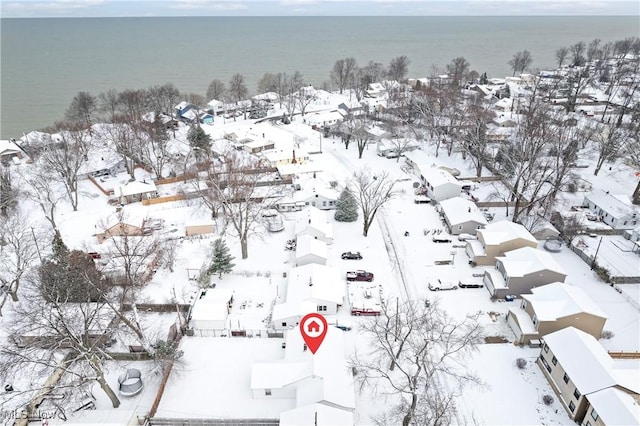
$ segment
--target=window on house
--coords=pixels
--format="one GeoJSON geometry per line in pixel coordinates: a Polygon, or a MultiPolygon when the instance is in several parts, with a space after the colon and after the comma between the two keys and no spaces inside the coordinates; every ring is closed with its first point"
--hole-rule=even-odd
{"type": "Polygon", "coordinates": [[[286,322],[282,322],[281,325],[282,327],[286,327],[287,325],[287,323],[286,322]]]}
{"type": "Polygon", "coordinates": [[[551,373],[551,368],[545,358],[541,355],[540,357],[541,361],[549,373],[551,373]]]}
{"type": "Polygon", "coordinates": [[[554,366],[557,365],[557,358],[554,356],[553,355],[552,362],[554,366]]]}
{"type": "Polygon", "coordinates": [[[599,416],[598,415],[598,414],[595,409],[592,408],[591,413],[591,418],[592,416],[593,420],[597,420],[599,416]]]}
{"type": "Polygon", "coordinates": [[[318,311],[327,311],[327,306],[325,305],[318,305],[317,308],[318,311]]]}
{"type": "Polygon", "coordinates": [[[271,389],[265,389],[265,396],[271,396],[272,394],[272,393],[271,389]]]}
{"type": "Polygon", "coordinates": [[[570,382],[569,381],[569,376],[565,373],[563,377],[563,381],[566,383],[570,382]]]}
{"type": "Polygon", "coordinates": [[[524,309],[526,308],[526,302],[523,298],[521,305],[521,308],[524,309]]]}
{"type": "Polygon", "coordinates": [[[569,408],[572,413],[573,413],[575,409],[575,405],[572,400],[569,405],[569,408]]]}
{"type": "Polygon", "coordinates": [[[533,324],[536,325],[537,325],[537,317],[535,314],[532,319],[533,324]]]}
{"type": "Polygon", "coordinates": [[[576,387],[573,394],[577,401],[580,398],[581,394],[578,390],[576,387]]]}
{"type": "Polygon", "coordinates": [[[543,348],[544,352],[548,352],[549,350],[549,348],[547,344],[545,343],[543,348]]]}
{"type": "Polygon", "coordinates": [[[322,204],[324,206],[326,206],[327,202],[325,201],[323,201],[322,204]]]}
{"type": "Polygon", "coordinates": [[[329,204],[331,206],[335,205],[335,201],[330,201],[329,204]]]}
{"type": "Polygon", "coordinates": [[[463,229],[463,225],[459,225],[458,228],[458,230],[462,230],[463,229]]]}

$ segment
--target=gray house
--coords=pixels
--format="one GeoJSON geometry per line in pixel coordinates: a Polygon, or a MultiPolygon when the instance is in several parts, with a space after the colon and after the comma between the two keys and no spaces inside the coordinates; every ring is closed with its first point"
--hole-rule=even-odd
{"type": "Polygon", "coordinates": [[[440,211],[449,229],[450,234],[455,235],[466,233],[476,235],[477,230],[485,227],[488,223],[480,210],[477,207],[474,202],[460,197],[455,197],[440,202],[440,211]]]}
{"type": "Polygon", "coordinates": [[[501,298],[507,295],[513,295],[518,296],[522,294],[531,292],[532,288],[556,282],[564,282],[567,275],[551,254],[531,247],[526,247],[506,252],[504,256],[496,258],[496,269],[485,271],[484,278],[485,285],[493,298],[501,298]]]}

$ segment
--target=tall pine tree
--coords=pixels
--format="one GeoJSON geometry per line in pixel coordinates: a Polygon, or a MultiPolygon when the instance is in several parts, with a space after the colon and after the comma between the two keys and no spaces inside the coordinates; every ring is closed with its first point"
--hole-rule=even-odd
{"type": "Polygon", "coordinates": [[[225,241],[219,238],[214,241],[214,244],[212,260],[207,272],[212,275],[216,273],[221,280],[222,274],[226,274],[230,273],[235,265],[233,262],[234,257],[229,253],[229,249],[225,241]]]}
{"type": "Polygon", "coordinates": [[[341,193],[336,203],[336,211],[334,217],[336,221],[343,222],[352,222],[358,220],[358,207],[357,202],[354,196],[348,188],[345,188],[341,193]]]}

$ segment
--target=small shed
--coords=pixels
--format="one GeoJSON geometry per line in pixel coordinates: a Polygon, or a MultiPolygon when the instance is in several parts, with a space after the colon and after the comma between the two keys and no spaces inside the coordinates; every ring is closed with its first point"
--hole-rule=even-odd
{"type": "Polygon", "coordinates": [[[233,291],[229,289],[208,289],[202,291],[199,298],[196,300],[191,313],[191,326],[200,336],[206,336],[213,332],[227,329],[227,321],[233,302],[233,291]]]}

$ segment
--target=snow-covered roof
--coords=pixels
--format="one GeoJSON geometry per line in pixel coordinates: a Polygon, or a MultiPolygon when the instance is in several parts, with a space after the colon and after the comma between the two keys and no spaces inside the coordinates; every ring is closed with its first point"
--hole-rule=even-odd
{"type": "Polygon", "coordinates": [[[420,149],[419,149],[403,153],[405,158],[405,162],[409,162],[416,165],[429,164],[433,164],[435,157],[432,155],[420,149]]]}
{"type": "Polygon", "coordinates": [[[287,302],[274,305],[272,316],[272,322],[276,323],[280,320],[300,316],[300,317],[309,313],[317,311],[317,304],[313,302],[305,300],[301,301],[297,300],[295,301],[287,302]]]}
{"type": "Polygon", "coordinates": [[[521,225],[508,220],[503,220],[489,224],[483,229],[477,232],[482,234],[485,245],[497,245],[516,239],[523,239],[531,242],[537,245],[537,241],[525,227],[521,225]]]}
{"type": "Polygon", "coordinates": [[[630,394],[615,388],[608,388],[589,394],[587,398],[589,402],[604,424],[611,425],[629,425],[640,424],[640,406],[630,394]]]}
{"type": "Polygon", "coordinates": [[[88,174],[99,171],[109,169],[121,162],[124,161],[122,156],[110,148],[105,147],[103,148],[92,149],[87,156],[81,165],[78,172],[79,175],[88,174]]]}
{"type": "Polygon", "coordinates": [[[295,234],[298,235],[308,231],[309,228],[318,232],[325,238],[329,239],[333,237],[333,232],[332,225],[327,220],[327,212],[312,206],[309,206],[308,208],[298,213],[295,226],[295,234]]]}
{"type": "Polygon", "coordinates": [[[271,162],[277,162],[283,160],[293,160],[294,156],[297,160],[308,158],[309,154],[305,151],[300,149],[290,150],[269,150],[264,152],[263,155],[271,162]]]}
{"type": "Polygon", "coordinates": [[[306,362],[290,362],[283,360],[278,362],[258,363],[253,364],[251,368],[251,389],[280,389],[292,384],[306,377],[312,376],[312,367],[310,363],[306,362]]]}
{"type": "Polygon", "coordinates": [[[566,276],[567,274],[557,261],[553,257],[550,253],[530,247],[525,247],[509,251],[505,253],[504,257],[497,257],[501,262],[508,277],[520,277],[544,270],[550,270],[566,276]]]}
{"type": "Polygon", "coordinates": [[[226,319],[228,315],[228,302],[233,296],[233,291],[228,289],[208,289],[206,293],[196,301],[192,310],[191,317],[192,321],[218,321],[226,319]]]}
{"type": "Polygon", "coordinates": [[[440,202],[441,209],[447,218],[452,226],[470,222],[475,222],[481,225],[487,225],[487,222],[484,216],[474,202],[460,197],[454,197],[440,202]]]}
{"type": "Polygon", "coordinates": [[[190,104],[188,102],[184,101],[182,101],[174,107],[174,109],[181,110],[185,108],[190,106],[190,104]]]}
{"type": "Polygon", "coordinates": [[[532,295],[522,295],[522,298],[530,302],[535,312],[538,319],[542,321],[552,321],[564,317],[580,313],[586,313],[603,318],[607,318],[607,316],[593,300],[580,288],[566,284],[557,282],[531,289],[532,295]]]}
{"type": "Polygon", "coordinates": [[[297,237],[296,251],[295,256],[297,260],[307,256],[312,255],[317,256],[326,260],[328,257],[328,251],[326,243],[313,237],[312,235],[304,234],[297,237]]]}
{"type": "Polygon", "coordinates": [[[337,110],[331,111],[326,111],[310,113],[305,115],[304,120],[311,124],[323,124],[326,122],[340,121],[343,119],[343,115],[337,110]]]}
{"type": "Polygon", "coordinates": [[[568,327],[549,334],[545,336],[545,341],[562,367],[580,392],[584,395],[608,388],[617,384],[612,374],[611,369],[613,362],[607,352],[593,336],[573,327],[568,327]]]}
{"type": "Polygon", "coordinates": [[[287,302],[303,301],[305,300],[326,301],[338,304],[342,304],[344,299],[345,285],[338,269],[328,266],[316,264],[308,264],[291,269],[288,275],[287,292],[287,302]]]}
{"type": "Polygon", "coordinates": [[[213,109],[221,108],[224,104],[223,102],[215,99],[213,99],[206,104],[213,109]]]}
{"type": "Polygon", "coordinates": [[[0,156],[5,155],[15,154],[18,153],[22,153],[22,151],[18,145],[12,141],[10,140],[0,140],[0,156]]]}
{"type": "Polygon", "coordinates": [[[456,185],[461,187],[462,185],[455,177],[448,172],[439,168],[436,168],[419,164],[418,165],[420,172],[424,179],[434,187],[436,187],[447,184],[451,184],[456,185]]]}
{"type": "Polygon", "coordinates": [[[519,327],[523,334],[536,334],[537,332],[531,318],[524,309],[516,308],[509,308],[509,315],[516,317],[519,327]]]}
{"type": "Polygon", "coordinates": [[[119,187],[119,192],[120,196],[128,196],[138,194],[142,194],[157,191],[156,185],[153,181],[147,182],[133,181],[119,187]]]}
{"type": "Polygon", "coordinates": [[[257,100],[261,100],[265,101],[274,102],[278,101],[279,97],[278,93],[272,92],[268,92],[260,94],[259,94],[252,97],[252,99],[257,100]]]}
{"type": "Polygon", "coordinates": [[[640,216],[640,209],[632,205],[630,200],[627,196],[615,195],[610,194],[599,189],[595,189],[585,196],[585,200],[589,200],[598,207],[613,217],[617,219],[631,214],[636,213],[640,216]]]}

